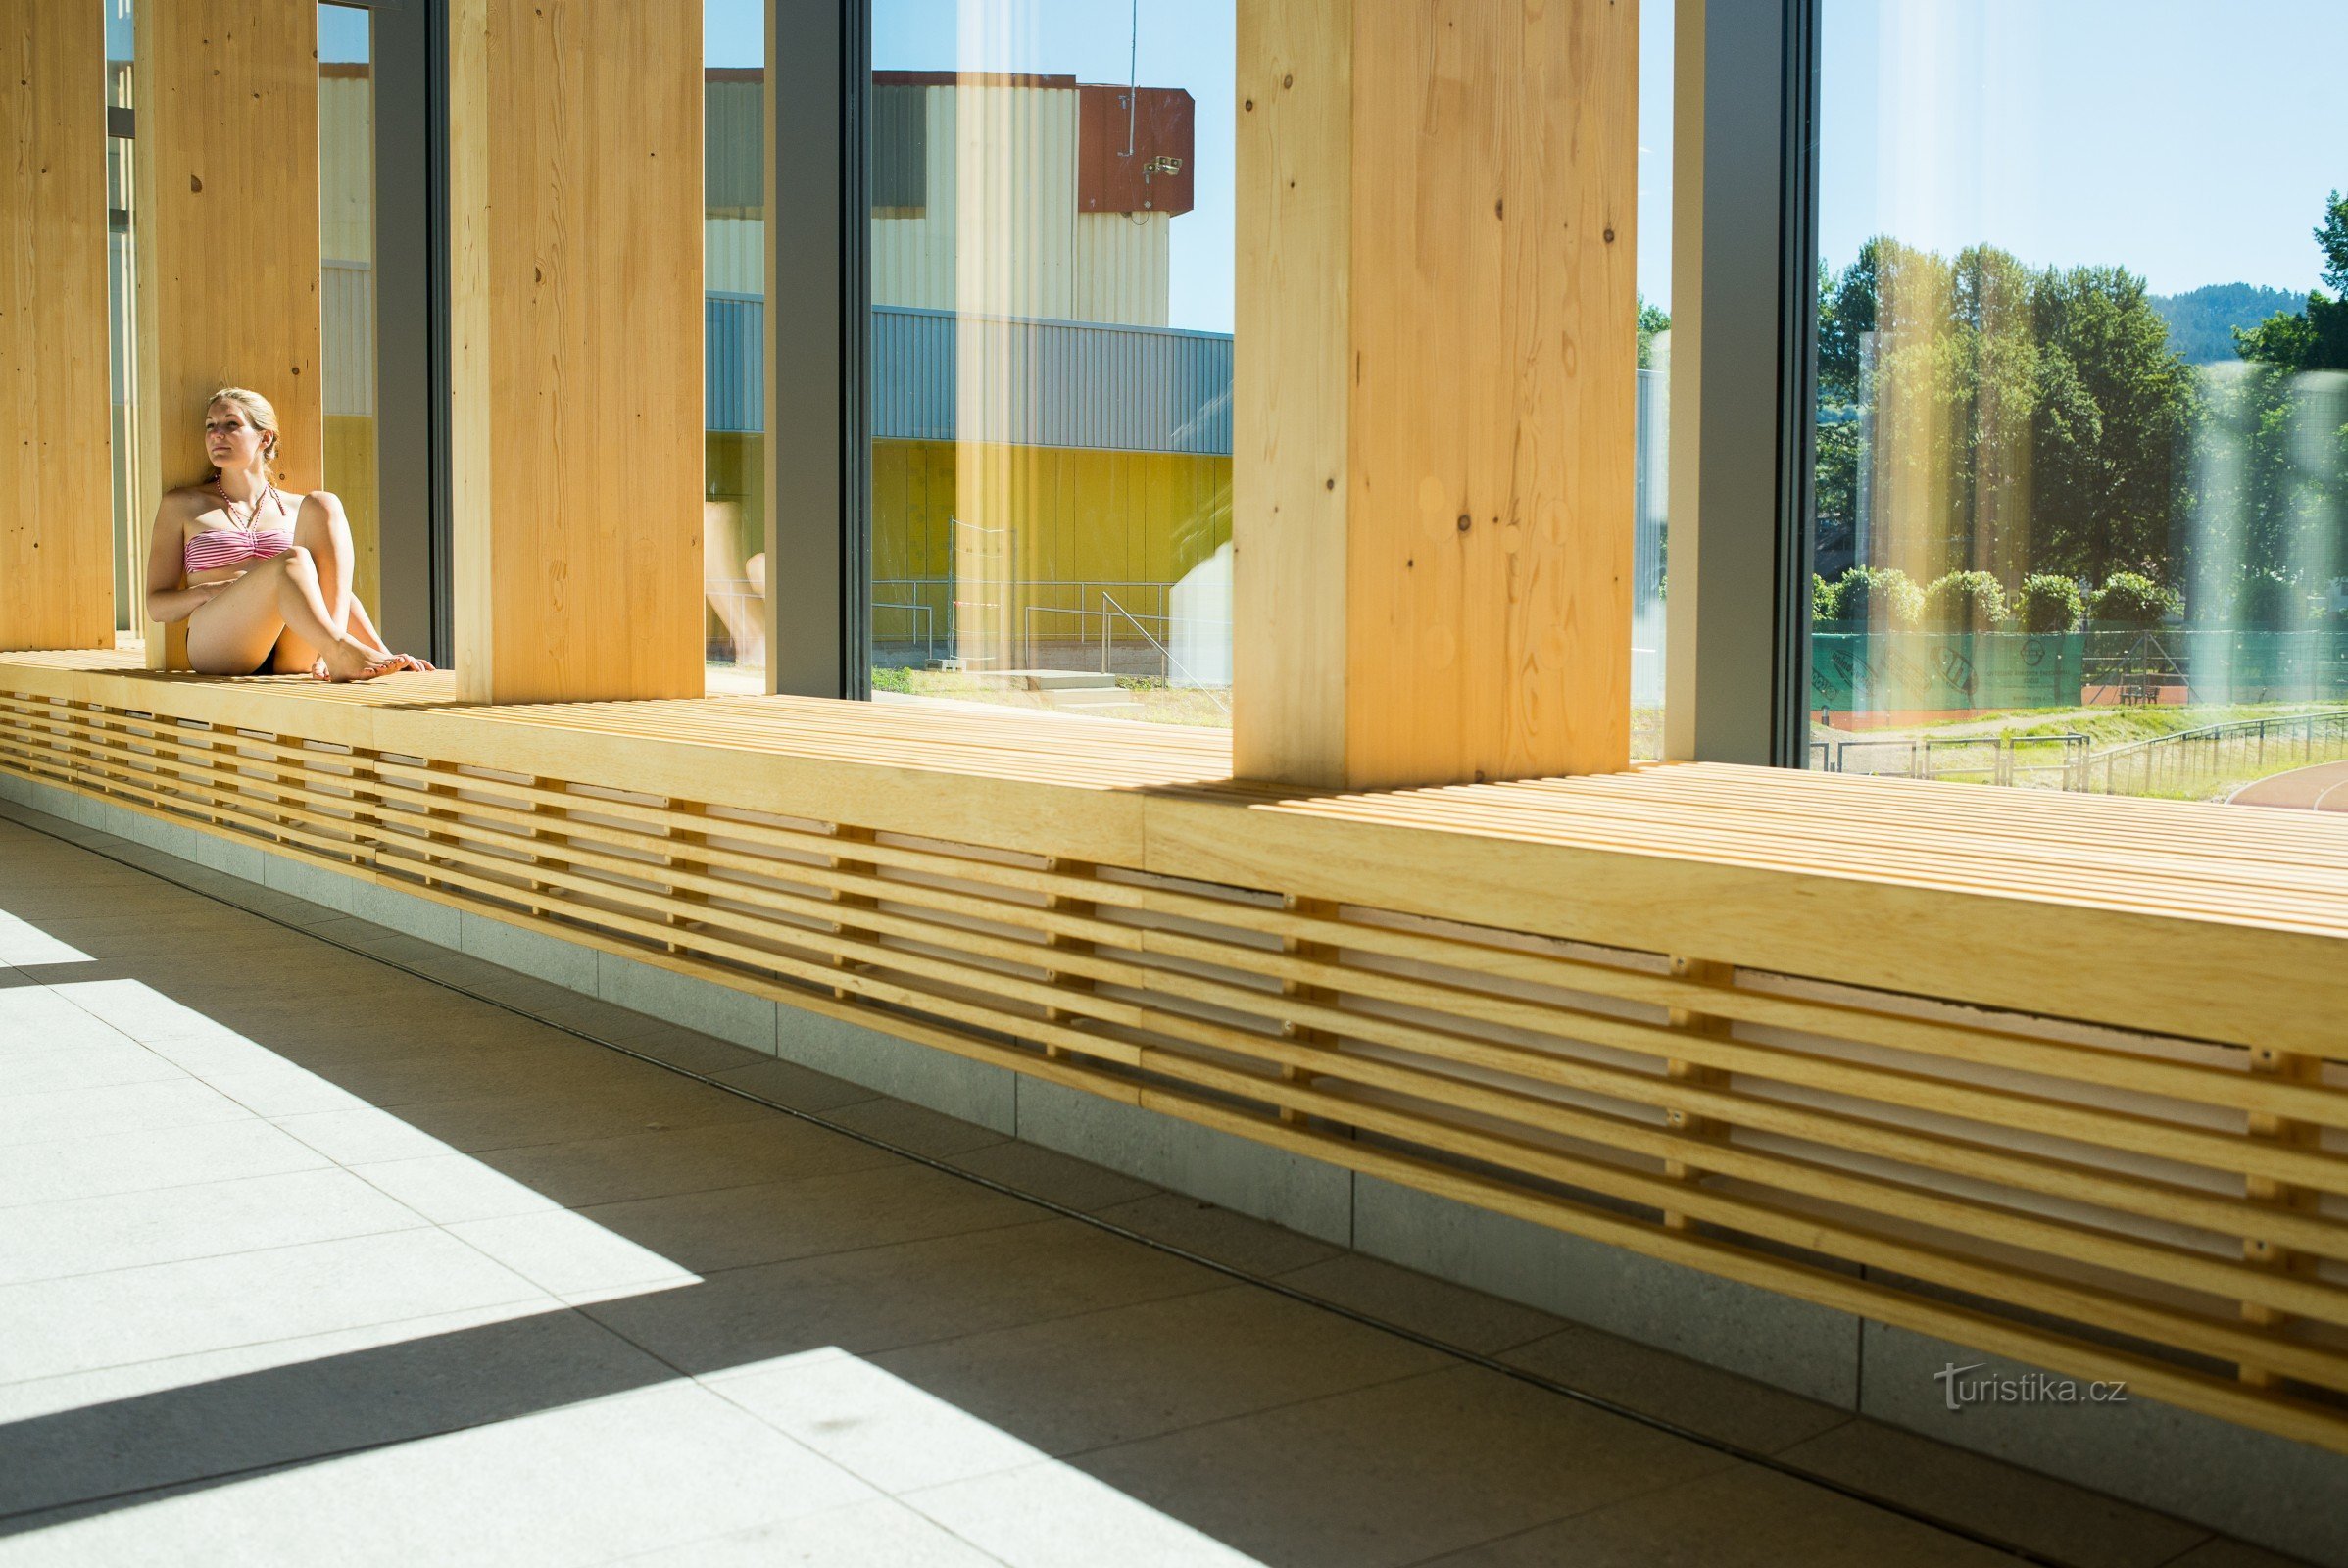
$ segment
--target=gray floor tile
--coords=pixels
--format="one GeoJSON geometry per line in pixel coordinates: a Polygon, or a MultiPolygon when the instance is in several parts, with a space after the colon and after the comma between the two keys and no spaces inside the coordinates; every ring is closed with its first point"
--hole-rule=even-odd
{"type": "Polygon", "coordinates": [[[1159,1190],[1145,1182],[1031,1143],[1005,1141],[952,1156],[948,1161],[955,1167],[1082,1212],[1091,1212],[1157,1194],[1159,1190]]]}
{"type": "Polygon", "coordinates": [[[518,1182],[549,1200],[579,1207],[875,1168],[899,1163],[897,1155],[812,1125],[775,1115],[753,1119],[496,1151],[481,1156],[466,1156],[518,1182]]]}
{"type": "Polygon", "coordinates": [[[575,1312],[554,1310],[340,1348],[308,1344],[308,1353],[150,1390],[87,1401],[0,1427],[0,1513],[60,1505],[114,1493],[172,1485],[423,1437],[673,1381],[674,1372],[575,1312]]]}
{"type": "Polygon", "coordinates": [[[1101,1219],[1245,1272],[1270,1277],[1342,1255],[1340,1248],[1181,1194],[1166,1192],[1104,1207],[1099,1213],[1101,1219]]]}
{"type": "Polygon", "coordinates": [[[717,1538],[700,1540],[616,1560],[632,1568],[774,1568],[782,1563],[801,1568],[1000,1568],[1002,1560],[978,1549],[903,1503],[883,1498],[717,1538]]]}
{"type": "MultiPolygon", "coordinates": [[[[610,1083],[587,1091],[553,1082],[521,1094],[496,1095],[404,1106],[396,1119],[418,1136],[466,1152],[486,1152],[625,1134],[763,1118],[773,1113],[754,1103],[644,1066],[645,1081],[610,1083]]],[[[283,1125],[300,1136],[322,1121],[318,1116],[285,1117],[283,1125]]],[[[388,1111],[366,1112],[379,1121],[395,1120],[388,1111]]],[[[370,1158],[408,1157],[395,1152],[370,1154],[370,1158]]],[[[416,1151],[439,1153],[439,1147],[416,1151]]],[[[347,1163],[361,1162],[338,1154],[347,1163]]]]}
{"type": "Polygon", "coordinates": [[[1404,1564],[1727,1470],[1734,1462],[1712,1451],[1481,1369],[1452,1365],[1422,1375],[1080,1456],[1079,1468],[1268,1562],[1350,1568],[1404,1564]]]}
{"type": "Polygon", "coordinates": [[[1438,1352],[1259,1291],[1236,1287],[983,1333],[873,1357],[880,1366],[1052,1454],[1065,1454],[1136,1440],[1415,1374],[1448,1362],[1438,1352]]]}
{"type": "Polygon", "coordinates": [[[2202,1528],[1871,1420],[1857,1418],[1785,1451],[1785,1461],[2086,1568],[2146,1568],[2167,1562],[2210,1533],[2202,1528]]]}
{"type": "Polygon", "coordinates": [[[178,1067],[129,1038],[115,1033],[112,1039],[93,1039],[62,1045],[54,1050],[0,1052],[0,1097],[99,1088],[184,1078],[188,1076],[178,1067]]]}
{"type": "Polygon", "coordinates": [[[1048,1461],[1019,1470],[980,1477],[907,1494],[906,1502],[1003,1563],[1020,1568],[1101,1568],[1106,1563],[1146,1565],[1150,1568],[1258,1568],[1256,1560],[1183,1522],[1059,1462],[1048,1461]]]}
{"type": "Polygon", "coordinates": [[[2212,1538],[2173,1560],[2164,1568],[2308,1568],[2300,1559],[2288,1557],[2226,1538],[2212,1538]]]}
{"type": "Polygon", "coordinates": [[[1665,1564],[1728,1568],[2011,1568],[2013,1557],[1757,1466],[1739,1465],[1434,1560],[1429,1568],[1547,1568],[1565,1562],[1577,1568],[1649,1568],[1665,1564]]]}
{"type": "Polygon", "coordinates": [[[716,1075],[771,1059],[751,1049],[658,1020],[639,1020],[639,1027],[628,1034],[610,1037],[628,1049],[689,1072],[716,1075]]]}
{"type": "Polygon", "coordinates": [[[740,1062],[715,1070],[713,1074],[720,1081],[759,1098],[802,1110],[827,1114],[846,1106],[881,1101],[881,1097],[873,1090],[787,1061],[772,1058],[740,1062]]]}
{"type": "Polygon", "coordinates": [[[1753,1451],[1774,1453],[1854,1420],[1850,1412],[1594,1329],[1560,1323],[1552,1334],[1500,1352],[1500,1359],[1567,1385],[1753,1451]]]}
{"type": "Polygon", "coordinates": [[[576,1403],[356,1453],[329,1464],[302,1465],[58,1527],[34,1539],[53,1551],[113,1551],[113,1560],[190,1560],[355,1565],[589,1563],[875,1500],[870,1489],[710,1393],[689,1385],[670,1385],[576,1403]]]}
{"type": "Polygon", "coordinates": [[[12,967],[55,965],[88,961],[88,955],[44,930],[37,924],[19,915],[0,909],[0,963],[12,967]]]}
{"type": "Polygon", "coordinates": [[[0,1065],[13,1055],[126,1041],[131,1037],[82,1009],[72,999],[61,978],[58,984],[22,983],[0,992],[0,1065]]]}
{"type": "Polygon", "coordinates": [[[249,1117],[250,1111],[205,1085],[181,1074],[171,1078],[89,1089],[19,1094],[0,1099],[0,1146],[164,1131],[204,1123],[249,1117]]]}
{"type": "Polygon", "coordinates": [[[272,1126],[250,1118],[165,1129],[0,1147],[0,1212],[15,1206],[245,1178],[324,1166],[329,1162],[319,1152],[272,1126]]]}
{"type": "Polygon", "coordinates": [[[661,1358],[696,1374],[737,1369],[774,1357],[836,1348],[862,1354],[1224,1286],[1222,1277],[1066,1220],[1040,1223],[725,1271],[691,1290],[598,1304],[586,1310],[661,1358]]]}
{"type": "Polygon", "coordinates": [[[10,1210],[0,1230],[0,1285],[53,1279],[415,1228],[427,1223],[418,1213],[343,1170],[318,1169],[162,1189],[58,1200],[10,1210]]]}
{"type": "Polygon", "coordinates": [[[1004,1141],[1003,1133],[902,1101],[872,1097],[823,1112],[827,1119],[886,1143],[934,1157],[949,1158],[1004,1141]]]}
{"type": "Polygon", "coordinates": [[[711,1375],[704,1380],[719,1394],[881,1490],[895,1494],[1034,1464],[1047,1456],[1034,1446],[859,1356],[829,1348],[711,1375]]]}
{"type": "Polygon", "coordinates": [[[701,1274],[863,1248],[1042,1223],[1051,1217],[1044,1208],[923,1166],[898,1161],[886,1165],[780,1182],[723,1188],[585,1208],[583,1214],[701,1274]]]}
{"type": "Polygon", "coordinates": [[[444,1232],[424,1228],[0,1288],[0,1382],[11,1382],[505,1302],[542,1298],[546,1294],[444,1232]]]}
{"type": "Polygon", "coordinates": [[[698,1276],[679,1263],[582,1213],[559,1207],[543,1207],[535,1212],[458,1222],[445,1227],[447,1232],[566,1302],[577,1304],[698,1284],[698,1276]]]}
{"type": "Polygon", "coordinates": [[[191,1390],[286,1368],[321,1363],[404,1344],[465,1334],[491,1325],[558,1314],[565,1309],[543,1297],[254,1343],[0,1385],[0,1422],[15,1423],[191,1390]]]}
{"type": "Polygon", "coordinates": [[[1564,1327],[1560,1320],[1528,1307],[1357,1253],[1344,1253],[1280,1275],[1279,1282],[1321,1299],[1480,1353],[1491,1353],[1540,1338],[1564,1327]]]}

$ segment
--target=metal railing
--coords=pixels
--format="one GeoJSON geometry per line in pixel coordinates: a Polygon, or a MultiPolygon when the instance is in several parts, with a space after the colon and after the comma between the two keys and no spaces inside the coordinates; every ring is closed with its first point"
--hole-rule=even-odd
{"type": "Polygon", "coordinates": [[[2226,722],[2118,746],[2090,757],[2081,788],[2100,793],[2138,794],[2194,792],[2290,767],[2348,759],[2348,709],[2226,722]]]}
{"type": "Polygon", "coordinates": [[[2085,790],[2090,757],[2090,736],[2067,732],[2042,735],[1998,734],[1958,737],[1903,737],[1895,739],[1812,740],[1809,764],[1817,770],[2009,786],[2085,790]]]}
{"type": "MultiPolygon", "coordinates": [[[[924,603],[904,603],[875,600],[870,607],[876,612],[886,611],[919,615],[917,639],[921,647],[924,663],[934,663],[937,660],[936,616],[932,607],[924,603]]],[[[895,635],[884,632],[876,619],[871,638],[876,645],[884,644],[909,647],[916,639],[914,634],[895,635]]]]}

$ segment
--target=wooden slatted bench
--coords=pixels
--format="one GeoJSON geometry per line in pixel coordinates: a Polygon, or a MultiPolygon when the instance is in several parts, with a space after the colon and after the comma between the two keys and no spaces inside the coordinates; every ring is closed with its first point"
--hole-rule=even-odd
{"type": "Polygon", "coordinates": [[[1615,776],[1328,797],[1231,781],[1223,735],[953,706],[754,698],[466,710],[442,676],[353,687],[154,675],[119,657],[24,655],[0,660],[0,770],[262,845],[278,854],[1569,1233],[2082,1378],[2126,1378],[2142,1396],[2348,1453],[2348,818],[1707,765],[1650,766],[1615,776]]]}

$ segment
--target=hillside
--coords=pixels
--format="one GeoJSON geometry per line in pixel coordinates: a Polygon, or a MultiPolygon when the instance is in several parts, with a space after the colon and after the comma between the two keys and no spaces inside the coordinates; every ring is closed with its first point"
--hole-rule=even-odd
{"type": "Polygon", "coordinates": [[[2230,328],[2252,325],[2276,313],[2296,314],[2306,307],[2307,295],[2244,283],[2212,284],[2179,294],[2149,297],[2148,302],[2169,325],[2172,345],[2191,365],[2231,362],[2236,356],[2230,328]]]}

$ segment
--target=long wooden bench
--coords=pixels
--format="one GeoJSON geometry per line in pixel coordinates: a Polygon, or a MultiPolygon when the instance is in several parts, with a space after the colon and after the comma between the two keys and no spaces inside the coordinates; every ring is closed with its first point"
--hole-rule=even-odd
{"type": "Polygon", "coordinates": [[[2082,1378],[2126,1378],[2145,1396],[2348,1453],[2348,819],[1706,765],[1646,767],[1617,776],[1321,797],[1231,781],[1224,736],[1003,710],[758,698],[467,710],[441,676],[334,688],[290,680],[200,681],[87,654],[0,659],[0,767],[514,922],[1492,1209],[2082,1378]]]}

